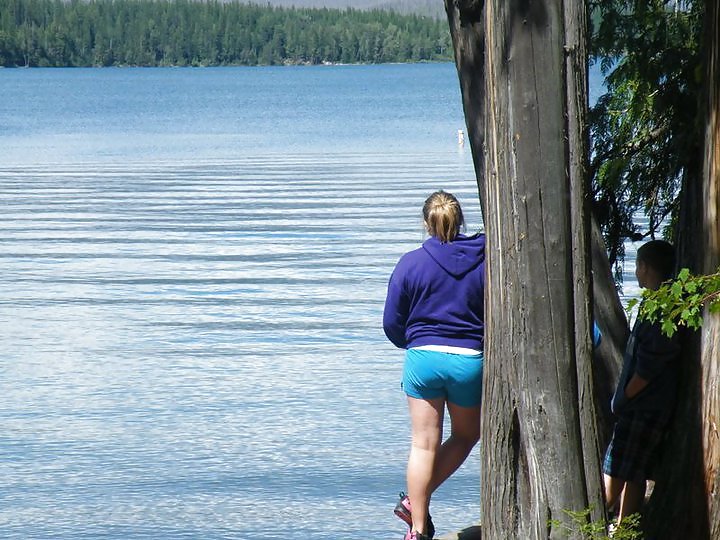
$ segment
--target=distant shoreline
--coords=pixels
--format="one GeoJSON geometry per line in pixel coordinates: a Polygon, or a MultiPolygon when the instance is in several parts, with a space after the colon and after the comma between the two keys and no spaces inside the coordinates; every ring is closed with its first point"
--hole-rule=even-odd
{"type": "Polygon", "coordinates": [[[101,65],[64,65],[42,66],[30,66],[22,65],[4,66],[0,65],[0,69],[22,70],[47,69],[161,69],[200,69],[223,68],[262,68],[273,67],[277,68],[306,67],[340,67],[363,66],[398,65],[446,64],[447,63],[454,63],[453,58],[448,60],[429,60],[398,62],[362,62],[352,63],[332,62],[314,63],[304,62],[277,64],[255,64],[251,65],[243,64],[186,65],[143,65],[123,64],[101,65]]]}

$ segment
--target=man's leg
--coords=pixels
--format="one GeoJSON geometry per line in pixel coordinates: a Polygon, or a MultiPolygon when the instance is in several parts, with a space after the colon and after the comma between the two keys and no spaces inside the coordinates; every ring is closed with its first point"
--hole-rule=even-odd
{"type": "Polygon", "coordinates": [[[625,518],[640,511],[644,501],[646,490],[646,481],[641,482],[626,482],[620,503],[620,510],[618,518],[619,522],[625,518]]]}
{"type": "Polygon", "coordinates": [[[607,474],[604,474],[605,500],[607,510],[612,509],[617,503],[626,484],[625,480],[611,476],[607,474]]]}

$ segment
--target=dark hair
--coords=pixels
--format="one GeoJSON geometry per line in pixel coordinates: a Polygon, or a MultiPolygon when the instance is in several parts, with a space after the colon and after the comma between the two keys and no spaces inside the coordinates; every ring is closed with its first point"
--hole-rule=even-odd
{"type": "Polygon", "coordinates": [[[637,260],[647,265],[657,272],[662,281],[664,281],[672,278],[675,272],[675,250],[673,245],[663,240],[652,240],[642,245],[637,252],[637,260]]]}
{"type": "Polygon", "coordinates": [[[426,200],[423,207],[423,217],[427,225],[428,232],[443,243],[450,242],[455,239],[464,223],[464,217],[459,203],[456,197],[449,193],[440,190],[430,195],[426,200]]]}

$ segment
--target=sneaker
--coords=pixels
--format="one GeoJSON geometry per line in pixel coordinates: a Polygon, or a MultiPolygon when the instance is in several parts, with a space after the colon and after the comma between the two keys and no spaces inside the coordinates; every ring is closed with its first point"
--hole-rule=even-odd
{"type": "MultiPolygon", "coordinates": [[[[406,523],[410,527],[412,527],[411,504],[408,496],[404,492],[400,492],[399,497],[400,499],[396,505],[394,511],[395,515],[406,523]]],[[[435,533],[435,529],[430,515],[428,515],[426,523],[427,534],[422,536],[427,536],[427,538],[432,539],[435,533]]]]}
{"type": "Polygon", "coordinates": [[[430,536],[427,536],[423,534],[416,531],[408,531],[404,537],[404,540],[432,540],[430,536]]]}

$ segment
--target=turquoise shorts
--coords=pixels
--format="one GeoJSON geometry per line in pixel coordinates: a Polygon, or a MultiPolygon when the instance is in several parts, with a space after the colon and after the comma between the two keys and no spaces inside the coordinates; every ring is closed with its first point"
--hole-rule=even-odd
{"type": "Polygon", "coordinates": [[[402,388],[408,396],[419,399],[431,399],[444,398],[449,402],[462,407],[480,406],[482,394],[483,354],[472,355],[456,354],[426,350],[407,349],[403,375],[402,388]]]}

